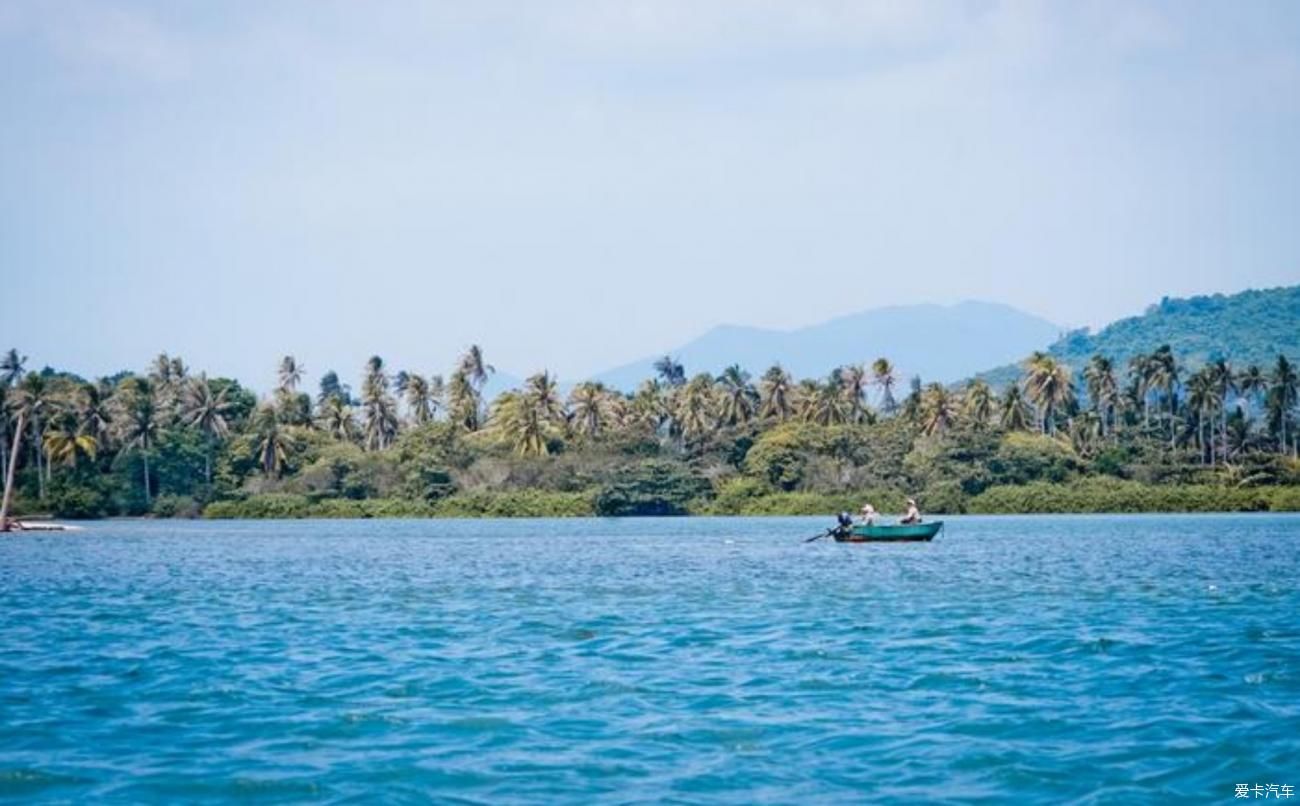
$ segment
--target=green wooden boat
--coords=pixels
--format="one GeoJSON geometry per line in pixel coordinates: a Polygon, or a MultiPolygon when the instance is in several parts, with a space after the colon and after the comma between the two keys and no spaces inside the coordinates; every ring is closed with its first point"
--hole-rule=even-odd
{"type": "Polygon", "coordinates": [[[866,525],[856,524],[845,530],[837,530],[833,535],[836,542],[922,542],[932,540],[943,528],[943,520],[927,523],[900,525],[866,525]]]}

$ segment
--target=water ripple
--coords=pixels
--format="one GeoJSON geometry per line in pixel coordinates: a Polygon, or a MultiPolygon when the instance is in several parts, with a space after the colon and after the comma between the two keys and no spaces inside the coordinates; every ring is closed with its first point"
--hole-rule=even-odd
{"type": "Polygon", "coordinates": [[[797,542],[821,524],[804,519],[255,523],[104,523],[75,534],[20,534],[0,542],[0,799],[118,802],[441,800],[470,803],[601,800],[747,803],[884,799],[1114,803],[1153,798],[1229,799],[1237,783],[1292,783],[1300,741],[1300,517],[1140,517],[1112,518],[956,518],[938,543],[907,546],[848,546],[797,542]]]}

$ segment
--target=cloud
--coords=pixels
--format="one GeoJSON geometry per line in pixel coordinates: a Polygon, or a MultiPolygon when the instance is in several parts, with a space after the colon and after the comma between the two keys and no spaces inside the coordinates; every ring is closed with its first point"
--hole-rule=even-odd
{"type": "Polygon", "coordinates": [[[779,50],[850,46],[903,48],[927,45],[951,35],[973,12],[973,4],[957,2],[945,3],[932,0],[856,2],[849,0],[805,0],[795,3],[766,0],[577,0],[569,4],[550,6],[541,28],[554,38],[591,52],[641,58],[669,54],[675,56],[727,54],[747,50],[779,50]]]}
{"type": "Polygon", "coordinates": [[[191,55],[182,35],[165,27],[143,7],[77,0],[62,2],[18,2],[9,7],[8,16],[0,13],[0,34],[26,34],[43,43],[64,68],[73,71],[81,78],[122,78],[159,83],[171,83],[185,79],[190,73],[191,55]]]}

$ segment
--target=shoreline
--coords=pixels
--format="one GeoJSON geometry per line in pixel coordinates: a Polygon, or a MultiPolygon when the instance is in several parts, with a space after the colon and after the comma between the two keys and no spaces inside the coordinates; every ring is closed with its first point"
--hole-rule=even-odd
{"type": "MultiPolygon", "coordinates": [[[[459,493],[433,502],[395,498],[348,499],[316,498],[291,493],[271,493],[211,502],[159,500],[152,513],[112,516],[108,520],[149,520],[452,519],[717,516],[770,517],[831,516],[842,511],[856,512],[864,502],[872,502],[882,512],[902,511],[903,492],[866,490],[849,493],[766,492],[744,497],[719,496],[682,501],[650,497],[620,511],[603,511],[597,491],[569,492],[518,490],[497,492],[459,493]]],[[[1067,484],[1034,483],[1016,486],[993,486],[973,496],[918,495],[923,513],[929,518],[964,515],[1279,513],[1300,512],[1300,485],[1264,487],[1225,487],[1205,485],[1151,485],[1115,479],[1091,479],[1067,484]]],[[[60,512],[29,512],[17,519],[31,523],[94,520],[60,512]]]]}

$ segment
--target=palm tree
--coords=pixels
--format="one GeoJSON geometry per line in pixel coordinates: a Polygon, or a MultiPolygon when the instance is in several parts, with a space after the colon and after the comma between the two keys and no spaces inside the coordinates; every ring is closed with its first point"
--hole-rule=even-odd
{"type": "Polygon", "coordinates": [[[721,394],[719,414],[721,422],[730,425],[745,424],[757,414],[759,403],[759,396],[750,381],[750,374],[734,364],[725,369],[717,381],[721,394]]]}
{"type": "Polygon", "coordinates": [[[658,376],[668,387],[677,388],[686,384],[686,374],[683,366],[669,355],[665,355],[652,364],[658,376]]]}
{"type": "Polygon", "coordinates": [[[431,418],[437,415],[438,412],[446,408],[447,387],[442,374],[435,374],[429,377],[428,390],[428,400],[431,412],[431,418]]]}
{"type": "MultiPolygon", "coordinates": [[[[654,378],[643,380],[634,394],[629,405],[627,418],[628,424],[646,429],[653,433],[657,432],[666,422],[670,422],[672,414],[671,407],[665,388],[654,378]]],[[[674,439],[677,433],[669,433],[674,439]]]]}
{"type": "MultiPolygon", "coordinates": [[[[8,532],[10,528],[9,514],[15,483],[16,468],[21,447],[22,436],[32,403],[30,399],[16,397],[6,403],[14,410],[16,418],[13,444],[8,458],[3,495],[0,499],[0,532],[8,532]]],[[[11,381],[7,378],[4,385],[5,390],[11,381]]],[[[10,350],[11,356],[15,352],[10,350]]],[[[20,371],[17,377],[21,377],[20,371]]]]}
{"type": "Polygon", "coordinates": [[[1166,344],[1157,349],[1150,357],[1150,382],[1153,387],[1164,392],[1169,408],[1170,448],[1175,446],[1176,437],[1175,422],[1178,405],[1177,389],[1179,382],[1180,369],[1169,345],[1166,344]]]}
{"type": "Polygon", "coordinates": [[[388,377],[384,369],[383,359],[378,356],[373,356],[367,363],[367,368],[362,389],[362,411],[364,435],[364,447],[369,450],[382,450],[388,447],[396,436],[399,426],[396,408],[396,402],[389,391],[388,377]]]}
{"type": "Polygon", "coordinates": [[[20,381],[24,373],[24,367],[27,357],[19,354],[16,349],[9,349],[0,359],[0,466],[7,465],[7,459],[9,455],[8,446],[9,407],[5,401],[6,392],[20,381]]]}
{"type": "Polygon", "coordinates": [[[614,406],[610,393],[602,383],[588,381],[578,384],[571,392],[569,398],[569,406],[572,412],[572,422],[577,433],[589,439],[596,439],[610,426],[614,419],[614,406]]]}
{"type": "Polygon", "coordinates": [[[173,422],[179,414],[180,396],[180,384],[183,380],[184,364],[178,358],[174,359],[164,352],[156,357],[149,368],[148,377],[152,384],[152,394],[160,420],[167,424],[173,422]]]}
{"type": "Polygon", "coordinates": [[[278,369],[278,389],[284,396],[293,395],[302,379],[305,369],[292,355],[286,355],[281,359],[278,369]]]}
{"type": "Polygon", "coordinates": [[[253,424],[253,432],[256,438],[256,448],[258,461],[265,475],[269,477],[273,475],[278,478],[283,472],[289,452],[293,445],[292,439],[280,422],[274,407],[268,404],[262,404],[254,415],[253,424]]]}
{"type": "Polygon", "coordinates": [[[215,394],[205,374],[200,374],[186,385],[182,400],[182,421],[185,425],[198,429],[205,437],[205,481],[209,486],[213,482],[211,469],[214,441],[226,438],[229,432],[227,417],[233,405],[229,399],[230,386],[224,386],[215,394]]]}
{"type": "Polygon", "coordinates": [[[492,405],[490,427],[512,444],[516,452],[522,456],[543,456],[549,454],[549,442],[566,423],[564,409],[558,397],[557,384],[549,372],[544,371],[527,378],[524,390],[512,390],[499,395],[492,405]]]}
{"type": "Polygon", "coordinates": [[[1280,434],[1279,453],[1286,453],[1288,440],[1288,422],[1291,411],[1296,406],[1298,384],[1297,373],[1294,365],[1283,355],[1279,355],[1271,374],[1268,401],[1270,421],[1276,432],[1280,434]]]}
{"type": "Polygon", "coordinates": [[[51,465],[57,464],[72,468],[76,468],[79,455],[94,461],[97,454],[98,444],[95,438],[78,430],[74,410],[70,407],[65,407],[50,419],[44,435],[44,450],[51,465]]]}
{"type": "Polygon", "coordinates": [[[10,392],[9,387],[0,382],[0,475],[2,477],[7,467],[9,453],[8,448],[8,436],[11,423],[11,415],[9,402],[10,392]]]}
{"type": "Polygon", "coordinates": [[[7,465],[8,455],[9,407],[5,399],[9,389],[16,385],[23,375],[26,356],[20,355],[16,349],[9,349],[0,359],[0,467],[7,465]]]}
{"type": "Polygon", "coordinates": [[[1228,399],[1238,391],[1237,376],[1225,359],[1217,358],[1206,367],[1207,373],[1213,393],[1213,402],[1219,413],[1220,450],[1223,461],[1227,463],[1227,419],[1228,399]]]}
{"type": "Polygon", "coordinates": [[[995,402],[992,391],[985,381],[977,379],[967,386],[964,396],[964,412],[976,429],[983,429],[992,421],[995,402]]]}
{"type": "Polygon", "coordinates": [[[869,412],[866,406],[866,389],[868,382],[868,372],[861,364],[854,364],[842,368],[839,377],[842,390],[847,402],[847,418],[850,423],[861,423],[869,419],[869,412]]]}
{"type": "Polygon", "coordinates": [[[1141,401],[1143,412],[1143,421],[1146,426],[1150,426],[1150,395],[1156,370],[1152,356],[1138,353],[1129,360],[1129,371],[1133,386],[1141,401]]]}
{"type": "Polygon", "coordinates": [[[559,396],[558,385],[554,377],[546,370],[529,377],[525,383],[525,401],[536,413],[539,420],[551,426],[567,422],[563,403],[559,396]]]}
{"type": "Polygon", "coordinates": [[[111,432],[112,420],[112,407],[111,403],[112,389],[107,380],[102,379],[96,383],[85,383],[81,385],[76,398],[76,410],[79,430],[95,439],[98,446],[102,447],[106,445],[111,432]]]}
{"type": "Polygon", "coordinates": [[[1237,381],[1239,392],[1246,401],[1247,411],[1247,416],[1253,418],[1255,409],[1260,397],[1266,393],[1268,386],[1268,378],[1258,365],[1250,365],[1238,376],[1237,381]]]}
{"type": "Polygon", "coordinates": [[[1009,431],[1021,431],[1029,429],[1032,416],[1028,403],[1024,398],[1020,386],[1016,384],[1012,384],[1006,388],[1001,401],[999,420],[1002,427],[1009,431]]]}
{"type": "MultiPolygon", "coordinates": [[[[54,407],[56,401],[50,385],[45,375],[35,372],[24,375],[14,394],[15,404],[18,408],[26,413],[25,419],[30,430],[31,441],[36,464],[38,484],[38,497],[44,501],[46,494],[46,484],[49,479],[49,471],[44,462],[42,449],[44,430],[42,419],[46,411],[54,407]]],[[[15,433],[15,446],[19,443],[18,437],[15,433]]]]}
{"type": "Polygon", "coordinates": [[[764,373],[760,383],[761,394],[759,411],[761,416],[767,418],[774,418],[782,422],[788,420],[792,413],[794,405],[791,376],[779,364],[775,364],[764,373]]]}
{"type": "Polygon", "coordinates": [[[404,393],[413,422],[417,425],[424,425],[432,420],[434,409],[429,382],[417,374],[399,373],[398,393],[404,393]],[[400,378],[405,375],[405,384],[400,383],[400,378]]]}
{"type": "Polygon", "coordinates": [[[921,402],[922,422],[922,431],[928,435],[941,434],[947,430],[955,417],[956,409],[953,397],[943,385],[938,383],[931,383],[924,388],[921,402]]]}
{"type": "Polygon", "coordinates": [[[451,376],[447,391],[449,410],[452,420],[469,432],[478,430],[481,424],[481,396],[463,369],[458,369],[451,376]]]}
{"type": "Polygon", "coordinates": [[[1073,402],[1074,398],[1073,383],[1069,367],[1046,353],[1037,352],[1025,363],[1026,373],[1023,383],[1027,395],[1037,408],[1043,433],[1053,435],[1056,431],[1056,416],[1059,410],[1073,402]]]}
{"type": "Polygon", "coordinates": [[[702,373],[695,376],[684,386],[679,389],[676,402],[674,417],[679,424],[682,437],[688,442],[697,442],[714,429],[717,423],[716,402],[713,379],[708,373],[702,373]]]}
{"type": "Polygon", "coordinates": [[[331,399],[339,399],[345,404],[352,402],[349,386],[341,383],[336,371],[330,370],[322,375],[319,385],[320,390],[316,400],[319,407],[331,399]]]}
{"type": "MultiPolygon", "coordinates": [[[[1215,380],[1213,370],[1207,366],[1193,374],[1187,381],[1187,406],[1189,411],[1195,414],[1197,443],[1201,454],[1200,461],[1206,463],[1206,449],[1205,424],[1212,421],[1212,412],[1216,404],[1215,380]]],[[[1209,463],[1213,464],[1215,459],[1212,444],[1209,451],[1209,463]]],[[[1213,424],[1209,432],[1213,438],[1213,424]]]]}
{"type": "Polygon", "coordinates": [[[472,345],[461,358],[458,370],[463,373],[466,379],[480,392],[491,374],[495,373],[495,368],[486,363],[481,348],[477,345],[472,345]]]}
{"type": "Polygon", "coordinates": [[[902,414],[907,421],[916,425],[920,420],[922,412],[922,382],[920,376],[911,376],[909,383],[909,393],[902,404],[902,414]]]}
{"type": "Polygon", "coordinates": [[[491,406],[490,429],[498,432],[513,445],[516,452],[522,456],[542,456],[548,454],[548,444],[546,427],[526,398],[526,394],[516,389],[500,394],[491,406]]]}
{"type": "Polygon", "coordinates": [[[1100,354],[1095,354],[1090,359],[1083,373],[1088,394],[1098,418],[1100,434],[1104,438],[1108,426],[1114,421],[1114,414],[1119,402],[1120,394],[1114,370],[1114,362],[1109,358],[1100,354]]]}
{"type": "Polygon", "coordinates": [[[805,378],[798,381],[792,390],[791,397],[793,414],[800,420],[810,422],[813,418],[813,413],[820,391],[820,383],[814,379],[805,378]]]}
{"type": "Polygon", "coordinates": [[[0,385],[7,387],[15,387],[25,373],[25,365],[27,357],[19,354],[17,350],[11,348],[0,359],[0,385]]]}
{"type": "Polygon", "coordinates": [[[0,361],[0,387],[8,393],[11,387],[19,386],[12,395],[7,394],[6,404],[13,412],[16,419],[13,435],[13,443],[9,451],[3,495],[0,499],[0,532],[10,531],[9,513],[12,503],[17,465],[22,446],[22,437],[29,418],[39,418],[40,411],[49,401],[41,394],[31,394],[33,390],[22,388],[28,386],[23,369],[26,358],[11,349],[0,361]]]}
{"type": "Polygon", "coordinates": [[[1068,436],[1072,447],[1079,456],[1092,457],[1102,436],[1102,427],[1100,417],[1094,412],[1085,412],[1079,416],[1071,418],[1069,422],[1069,431],[1068,436]]]}
{"type": "Polygon", "coordinates": [[[848,403],[844,397],[840,374],[833,371],[827,382],[813,385],[807,388],[808,395],[805,400],[803,416],[808,421],[825,426],[844,424],[848,418],[848,403]]]}
{"type": "Polygon", "coordinates": [[[144,497],[147,507],[151,502],[149,459],[151,449],[161,428],[160,415],[154,382],[146,378],[132,377],[123,382],[114,397],[116,408],[114,423],[124,450],[137,450],[140,454],[143,466],[142,477],[144,497]]]}
{"type": "Polygon", "coordinates": [[[321,430],[338,440],[349,441],[355,439],[357,432],[354,411],[343,396],[330,395],[318,406],[317,425],[321,430]]]}
{"type": "Polygon", "coordinates": [[[893,414],[897,409],[898,405],[893,395],[893,389],[897,382],[897,372],[892,363],[887,358],[879,357],[872,364],[873,383],[881,389],[880,410],[887,414],[893,414]]]}

